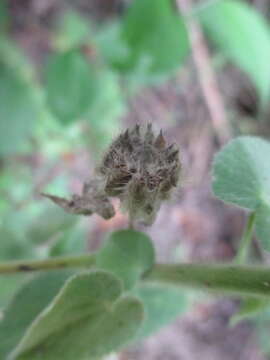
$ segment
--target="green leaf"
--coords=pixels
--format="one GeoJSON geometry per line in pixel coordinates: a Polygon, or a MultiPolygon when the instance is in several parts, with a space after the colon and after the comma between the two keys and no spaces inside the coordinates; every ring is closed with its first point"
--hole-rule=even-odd
{"type": "Polygon", "coordinates": [[[122,26],[120,30],[120,37],[117,33],[112,34],[117,41],[118,54],[113,48],[115,60],[113,63],[120,71],[132,71],[143,68],[145,75],[168,74],[177,69],[184,60],[188,53],[189,48],[187,34],[185,26],[181,18],[174,9],[170,0],[139,0],[132,2],[124,18],[122,26]],[[121,62],[121,55],[123,57],[121,62]]]}
{"type": "Polygon", "coordinates": [[[0,296],[0,311],[7,306],[11,299],[13,297],[17,290],[22,284],[29,275],[27,274],[16,274],[11,277],[3,275],[0,276],[0,287],[1,291],[0,296]]]}
{"type": "Polygon", "coordinates": [[[262,240],[262,244],[265,250],[270,250],[270,223],[269,219],[270,211],[270,164],[268,160],[270,156],[270,144],[266,141],[256,137],[240,137],[232,141],[219,152],[214,161],[213,168],[213,190],[216,196],[225,201],[251,210],[256,211],[255,223],[256,231],[258,238],[262,240]]]}
{"type": "Polygon", "coordinates": [[[52,56],[49,62],[46,73],[46,91],[48,104],[51,110],[59,119],[62,123],[69,123],[80,118],[89,107],[95,96],[95,76],[86,59],[79,51],[74,50],[58,54],[52,56]]]}
{"type": "MultiPolygon", "coordinates": [[[[36,254],[32,244],[30,243],[25,235],[25,230],[27,226],[27,209],[21,212],[17,211],[14,212],[14,208],[8,210],[5,214],[3,212],[2,214],[0,230],[0,261],[18,260],[28,258],[34,258],[36,254]]],[[[4,275],[0,276],[0,307],[6,306],[8,302],[22,283],[22,282],[26,280],[29,274],[15,274],[11,276],[6,276],[4,275]]]]}
{"type": "Polygon", "coordinates": [[[4,313],[4,317],[2,321],[0,321],[0,358],[4,360],[6,359],[7,354],[13,350],[24,334],[27,328],[40,312],[47,306],[63,285],[66,280],[73,273],[66,271],[53,271],[41,274],[28,281],[18,292],[4,313]]]}
{"type": "Polygon", "coordinates": [[[213,190],[215,195],[224,201],[235,204],[248,209],[255,210],[263,203],[269,203],[270,199],[270,164],[269,160],[270,154],[270,144],[266,141],[256,137],[243,136],[232,141],[221,150],[215,157],[213,167],[213,190]]]}
{"type": "MultiPolygon", "coordinates": [[[[19,224],[19,228],[13,226],[18,218],[14,213],[12,225],[7,223],[4,218],[2,220],[3,224],[0,228],[0,260],[5,261],[26,258],[32,258],[34,255],[34,250],[32,245],[27,241],[19,224]]],[[[28,276],[25,274],[17,274],[10,277],[4,275],[0,276],[0,307],[6,306],[11,297],[13,296],[17,289],[28,276]]]]}
{"type": "Polygon", "coordinates": [[[30,86],[22,77],[7,66],[4,66],[0,61],[0,155],[9,155],[22,150],[27,141],[32,133],[38,114],[38,108],[32,88],[30,86]]]}
{"type": "Polygon", "coordinates": [[[163,284],[142,284],[135,288],[132,293],[136,295],[144,304],[146,316],[142,327],[137,335],[138,340],[150,335],[171,322],[184,312],[186,311],[188,303],[187,304],[187,299],[182,290],[180,290],[174,287],[163,284]]]}
{"type": "Polygon", "coordinates": [[[56,35],[56,47],[62,50],[66,50],[71,49],[77,46],[79,46],[85,43],[90,34],[90,29],[88,21],[75,11],[69,10],[64,13],[60,19],[58,27],[58,31],[56,35]]]}
{"type": "Polygon", "coordinates": [[[258,342],[258,346],[263,355],[267,358],[268,357],[269,358],[270,351],[269,332],[269,322],[264,322],[266,323],[261,323],[256,326],[256,339],[258,342]]]}
{"type": "Polygon", "coordinates": [[[110,144],[115,136],[119,133],[120,127],[120,119],[123,115],[126,109],[124,102],[122,93],[119,85],[118,78],[114,73],[103,68],[97,73],[96,96],[90,107],[84,117],[87,119],[90,126],[90,131],[85,134],[86,140],[91,148],[97,150],[93,153],[103,152],[110,144]]]}
{"type": "Polygon", "coordinates": [[[68,214],[64,212],[60,209],[53,205],[51,206],[47,206],[43,209],[39,215],[35,217],[27,230],[27,236],[29,240],[36,244],[41,244],[47,242],[56,236],[67,230],[71,229],[76,224],[78,220],[74,215],[68,214]]]}
{"type": "Polygon", "coordinates": [[[0,56],[2,64],[6,66],[10,71],[24,81],[25,81],[36,89],[32,89],[34,93],[34,97],[36,97],[36,91],[38,87],[35,81],[34,82],[35,77],[35,73],[33,65],[29,62],[25,55],[17,45],[16,42],[13,42],[12,39],[7,36],[1,36],[2,34],[0,33],[0,56]]]}
{"type": "Polygon", "coordinates": [[[154,262],[154,251],[152,243],[148,236],[141,232],[130,230],[121,230],[112,233],[105,245],[98,253],[96,262],[98,267],[111,272],[120,278],[123,282],[125,289],[129,289],[133,287],[136,282],[141,276],[145,272],[150,269],[154,262]]]}
{"type": "Polygon", "coordinates": [[[0,260],[12,260],[25,258],[34,256],[34,252],[32,246],[28,243],[26,238],[25,238],[24,234],[20,234],[14,228],[14,230],[10,228],[4,225],[0,227],[0,260]]]}
{"type": "Polygon", "coordinates": [[[213,41],[224,55],[230,60],[234,62],[243,70],[248,74],[257,88],[265,105],[269,98],[270,84],[270,69],[269,65],[270,57],[270,28],[263,16],[252,7],[241,1],[223,0],[225,1],[215,1],[204,7],[199,12],[199,18],[205,29],[208,37],[213,41]]]}
{"type": "Polygon", "coordinates": [[[68,281],[54,300],[38,317],[32,324],[19,344],[9,359],[26,360],[37,360],[41,359],[48,360],[62,359],[69,360],[80,359],[85,360],[95,359],[113,351],[124,345],[134,337],[143,320],[143,307],[139,300],[130,296],[122,296],[121,282],[115,277],[109,273],[101,271],[83,273],[75,276],[68,281]]]}
{"type": "Polygon", "coordinates": [[[55,241],[50,249],[49,256],[56,256],[81,254],[87,252],[87,235],[84,229],[80,228],[79,226],[75,226],[74,228],[64,231],[55,241]]]}
{"type": "Polygon", "coordinates": [[[255,316],[259,313],[265,311],[265,309],[269,307],[270,303],[268,299],[250,298],[248,298],[244,300],[243,301],[240,308],[238,312],[231,317],[230,322],[230,326],[234,326],[241,321],[247,319],[251,318],[255,316]]]}
{"type": "Polygon", "coordinates": [[[95,40],[100,51],[103,57],[106,62],[112,69],[120,71],[125,69],[125,64],[128,60],[130,52],[129,48],[122,36],[122,25],[119,21],[116,21],[103,25],[99,30],[95,37],[95,40]]]}
{"type": "Polygon", "coordinates": [[[256,337],[258,341],[258,346],[259,344],[260,348],[265,355],[269,355],[270,351],[269,333],[270,323],[270,307],[267,307],[264,311],[257,313],[257,314],[253,319],[253,325],[255,329],[256,333],[256,337]]]}

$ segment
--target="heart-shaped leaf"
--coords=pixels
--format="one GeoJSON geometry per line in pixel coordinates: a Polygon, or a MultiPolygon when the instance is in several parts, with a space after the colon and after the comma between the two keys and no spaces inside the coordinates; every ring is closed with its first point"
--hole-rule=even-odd
{"type": "Polygon", "coordinates": [[[97,255],[96,263],[98,267],[111,272],[118,276],[123,281],[125,289],[129,289],[133,286],[143,273],[150,269],[154,262],[154,250],[151,241],[148,236],[141,232],[130,230],[121,230],[113,233],[110,236],[104,247],[101,249],[97,255]]]}
{"type": "Polygon", "coordinates": [[[53,301],[38,317],[32,324],[19,344],[8,359],[25,360],[54,360],[62,358],[66,360],[95,359],[113,351],[124,345],[135,336],[143,320],[143,306],[137,298],[129,296],[122,296],[121,282],[112,274],[102,271],[78,274],[67,282],[53,301]]]}
{"type": "Polygon", "coordinates": [[[64,284],[67,279],[72,275],[72,271],[52,271],[40,274],[29,281],[19,290],[4,313],[4,317],[2,321],[0,321],[0,359],[6,359],[8,353],[12,351],[23,336],[25,331],[38,314],[46,307],[64,284]]]}

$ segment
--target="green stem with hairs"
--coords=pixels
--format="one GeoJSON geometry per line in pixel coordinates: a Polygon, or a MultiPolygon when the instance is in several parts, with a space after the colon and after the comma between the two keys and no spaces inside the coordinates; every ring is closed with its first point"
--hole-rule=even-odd
{"type": "Polygon", "coordinates": [[[7,262],[0,263],[0,275],[5,274],[9,274],[21,272],[49,270],[68,268],[79,268],[84,267],[86,268],[95,266],[96,257],[94,253],[89,254],[74,256],[68,256],[54,257],[42,260],[23,260],[7,262]]]}
{"type": "Polygon", "coordinates": [[[224,265],[214,264],[209,265],[203,264],[181,264],[177,265],[161,264],[157,264],[145,275],[144,280],[150,282],[159,282],[173,285],[179,287],[188,287],[223,293],[239,295],[245,296],[264,297],[270,298],[270,267],[256,266],[249,266],[225,264],[224,265]]]}
{"type": "MultiPolygon", "coordinates": [[[[177,265],[163,264],[155,264],[143,277],[143,281],[163,283],[182,288],[186,287],[232,295],[237,295],[270,298],[270,267],[258,266],[249,266],[229,264],[220,265],[218,264],[181,264],[177,265]]],[[[84,268],[86,269],[95,267],[96,263],[96,254],[83,254],[85,255],[49,258],[44,260],[16,261],[0,263],[0,275],[32,271],[40,271],[67,268],[84,268]]]]}
{"type": "Polygon", "coordinates": [[[235,263],[238,264],[242,264],[246,261],[250,244],[251,242],[254,230],[255,222],[255,212],[252,212],[249,216],[247,222],[242,238],[240,242],[240,245],[235,258],[235,263]]]}

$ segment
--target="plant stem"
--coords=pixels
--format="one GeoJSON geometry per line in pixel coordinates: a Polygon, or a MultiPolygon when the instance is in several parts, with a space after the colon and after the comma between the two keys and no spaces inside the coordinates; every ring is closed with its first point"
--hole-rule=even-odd
{"type": "MultiPolygon", "coordinates": [[[[270,267],[256,266],[251,266],[224,264],[225,265],[213,264],[209,265],[203,264],[181,264],[177,265],[163,264],[155,264],[151,270],[144,275],[143,280],[149,282],[156,282],[163,283],[179,287],[189,287],[233,295],[237,295],[270,298],[270,267]]],[[[17,261],[0,263],[0,274],[9,274],[21,272],[49,270],[65,268],[87,268],[94,267],[96,262],[96,253],[76,256],[50,258],[43,260],[17,261]]]]}
{"type": "Polygon", "coordinates": [[[239,248],[236,255],[235,259],[235,263],[237,264],[241,264],[245,263],[248,253],[250,243],[252,239],[254,229],[255,221],[255,212],[252,212],[249,216],[247,222],[243,235],[240,242],[239,248]]]}
{"type": "Polygon", "coordinates": [[[185,286],[223,293],[247,296],[264,297],[270,297],[270,267],[264,267],[236,265],[222,265],[214,264],[210,265],[200,264],[182,264],[178,265],[158,264],[144,276],[144,280],[151,282],[159,282],[181,287],[185,286]]]}
{"type": "Polygon", "coordinates": [[[22,272],[48,270],[67,268],[82,267],[91,267],[95,265],[95,258],[96,258],[95,254],[87,254],[85,255],[56,257],[50,258],[43,260],[23,260],[15,261],[0,263],[0,274],[8,274],[22,272]]]}

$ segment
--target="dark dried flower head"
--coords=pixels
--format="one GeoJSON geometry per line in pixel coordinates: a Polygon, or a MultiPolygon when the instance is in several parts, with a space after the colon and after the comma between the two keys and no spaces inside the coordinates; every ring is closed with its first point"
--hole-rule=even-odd
{"type": "Polygon", "coordinates": [[[142,220],[146,224],[152,224],[160,207],[162,200],[168,199],[173,189],[178,184],[180,170],[179,151],[174,145],[167,146],[161,130],[157,137],[155,137],[150,123],[144,132],[137,124],[131,131],[127,130],[118,137],[112,144],[104,157],[102,164],[99,170],[100,175],[104,177],[104,190],[107,195],[119,197],[124,207],[128,212],[131,220],[142,220]]]}
{"type": "Polygon", "coordinates": [[[101,165],[97,170],[94,179],[84,184],[83,190],[81,195],[72,195],[71,199],[67,199],[48,194],[42,194],[69,213],[80,215],[90,215],[94,213],[98,214],[106,220],[114,216],[115,212],[109,198],[116,197],[120,199],[123,206],[128,212],[131,222],[135,220],[140,220],[149,225],[154,221],[162,201],[168,199],[172,191],[177,186],[180,171],[179,150],[173,145],[167,146],[161,130],[158,136],[155,136],[150,125],[143,131],[137,124],[131,131],[127,130],[123,133],[114,141],[105,155],[101,165]]]}

